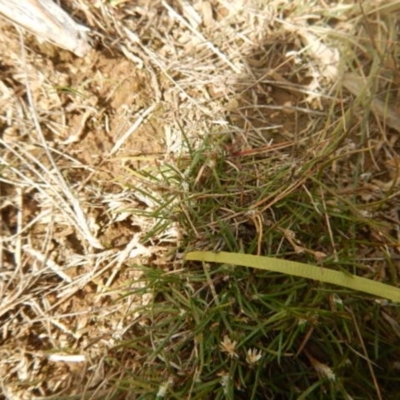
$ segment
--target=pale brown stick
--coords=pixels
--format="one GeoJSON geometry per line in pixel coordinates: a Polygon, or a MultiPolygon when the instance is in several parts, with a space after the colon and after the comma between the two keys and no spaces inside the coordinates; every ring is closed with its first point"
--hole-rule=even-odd
{"type": "Polygon", "coordinates": [[[31,32],[40,38],[49,41],[58,46],[66,49],[81,57],[85,56],[89,52],[90,48],[86,34],[87,28],[78,24],[63,10],[51,0],[0,0],[0,13],[7,19],[31,32]]]}

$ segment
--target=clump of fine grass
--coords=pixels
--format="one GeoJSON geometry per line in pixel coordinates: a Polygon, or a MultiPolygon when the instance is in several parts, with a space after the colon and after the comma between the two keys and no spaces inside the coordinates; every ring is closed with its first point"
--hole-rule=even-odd
{"type": "MultiPolygon", "coordinates": [[[[146,383],[151,382],[154,395],[164,386],[169,398],[267,398],[271,397],[286,398],[349,398],[357,395],[368,399],[371,393],[390,393],[398,380],[393,366],[396,361],[393,355],[400,349],[395,344],[396,333],[391,322],[398,313],[396,308],[385,306],[361,294],[276,274],[227,265],[218,266],[187,264],[182,268],[177,260],[177,268],[167,273],[145,271],[146,290],[154,294],[146,319],[146,333],[139,338],[126,341],[122,347],[140,353],[147,361],[146,383]],[[372,366],[378,363],[386,375],[372,366]],[[394,373],[388,377],[387,369],[394,373]]],[[[191,158],[177,162],[182,171],[191,171],[185,178],[189,186],[187,193],[178,190],[166,196],[166,205],[175,202],[174,214],[186,233],[182,243],[182,251],[198,248],[270,255],[314,263],[376,279],[379,271],[367,265],[372,260],[382,268],[391,268],[383,254],[378,258],[379,247],[373,238],[380,228],[380,223],[364,216],[355,196],[340,193],[340,187],[332,186],[329,170],[331,163],[338,161],[336,147],[313,159],[303,151],[304,158],[296,160],[301,166],[296,173],[279,151],[233,157],[205,142],[203,147],[193,152],[191,158]],[[282,191],[282,187],[292,188],[280,199],[273,201],[282,191]]],[[[388,281],[396,283],[396,276],[388,275],[388,281]]],[[[158,216],[162,219],[164,208],[160,207],[158,216]]],[[[142,392],[148,394],[152,391],[147,386],[142,392]]],[[[387,245],[394,238],[387,237],[387,245]]]]}
{"type": "MultiPolygon", "coordinates": [[[[163,200],[153,215],[162,222],[173,218],[182,229],[181,245],[174,257],[175,262],[164,272],[141,268],[146,292],[152,292],[152,300],[140,319],[142,330],[138,335],[126,335],[119,351],[143,361],[139,383],[136,370],[125,376],[124,387],[135,391],[138,398],[153,396],[172,398],[213,399],[231,398],[256,399],[271,398],[294,399],[317,398],[391,398],[400,388],[398,373],[398,306],[347,290],[270,272],[251,270],[236,266],[181,263],[182,253],[195,249],[239,252],[272,256],[307,262],[398,285],[396,227],[384,214],[396,205],[395,175],[382,165],[380,155],[389,162],[394,156],[394,148],[381,137],[392,134],[381,124],[383,116],[374,106],[373,75],[366,80],[370,84],[369,101],[365,101],[365,92],[350,90],[355,98],[339,90],[332,95],[328,114],[312,123],[313,132],[303,131],[292,141],[260,145],[260,137],[253,130],[242,141],[230,133],[207,136],[201,147],[189,148],[187,155],[164,167],[162,173],[145,175],[145,178],[170,189],[163,192],[163,200]]],[[[342,67],[347,71],[355,67],[360,74],[379,73],[366,57],[350,44],[344,44],[353,57],[342,67]]]]}

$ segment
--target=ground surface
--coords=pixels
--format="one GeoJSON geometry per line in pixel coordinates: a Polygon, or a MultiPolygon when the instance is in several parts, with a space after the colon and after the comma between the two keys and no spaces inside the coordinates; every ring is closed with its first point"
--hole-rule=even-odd
{"type": "MultiPolygon", "coordinates": [[[[362,13],[351,4],[333,5],[338,14],[332,15],[330,2],[318,1],[310,13],[295,1],[292,8],[283,1],[209,0],[187,1],[62,1],[63,7],[91,29],[92,51],[82,59],[24,32],[23,43],[16,29],[6,21],[0,20],[1,233],[0,264],[0,384],[4,399],[84,398],[113,398],[117,388],[129,387],[131,391],[119,393],[120,398],[162,397],[162,382],[170,383],[171,370],[178,371],[176,381],[189,386],[186,376],[197,376],[184,361],[196,356],[188,349],[182,350],[176,362],[164,370],[156,365],[164,360],[160,354],[148,358],[133,338],[143,336],[155,349],[160,345],[148,330],[152,323],[140,308],[155,299],[152,291],[124,297],[128,292],[146,286],[141,265],[168,273],[181,270],[181,245],[189,237],[201,248],[222,249],[217,234],[212,244],[201,235],[203,226],[187,215],[188,223],[184,228],[173,213],[179,205],[162,205],[172,194],[207,186],[218,161],[218,140],[232,175],[247,168],[247,155],[261,158],[251,175],[251,183],[262,188],[266,171],[290,171],[281,182],[290,193],[302,187],[304,203],[340,214],[340,201],[329,197],[333,190],[354,214],[346,195],[372,207],[359,210],[355,231],[342,224],[333,235],[327,222],[326,232],[313,232],[314,224],[302,216],[302,228],[315,234],[314,244],[295,241],[291,236],[293,225],[277,228],[280,237],[276,242],[252,247],[256,254],[280,254],[282,243],[290,243],[294,254],[302,243],[315,262],[329,247],[333,258],[339,256],[350,238],[358,238],[357,259],[371,260],[361,273],[373,279],[397,282],[398,266],[398,119],[396,60],[381,60],[374,84],[380,97],[370,97],[371,113],[362,114],[359,99],[367,84],[360,80],[363,67],[366,75],[376,66],[368,53],[374,37],[358,26],[362,13]],[[204,163],[186,187],[184,172],[179,183],[164,166],[184,162],[205,137],[212,137],[212,145],[204,150],[204,163]],[[304,182],[318,170],[308,164],[321,157],[332,158],[324,203],[316,205],[304,182]],[[333,47],[349,34],[360,43],[353,60],[343,63],[344,50],[333,47]],[[357,168],[361,174],[356,187],[350,177],[357,168]],[[121,340],[132,341],[129,351],[120,346],[121,340]],[[362,129],[364,120],[371,121],[367,133],[362,129]],[[370,217],[380,223],[376,226],[365,221],[370,217]],[[386,257],[391,257],[391,268],[385,268],[386,257]],[[153,366],[160,378],[146,371],[153,366]],[[134,383],[124,382],[126,371],[134,383]]],[[[248,175],[231,190],[241,202],[236,210],[220,206],[218,217],[229,225],[233,237],[262,236],[279,218],[279,207],[269,214],[269,207],[282,198],[277,187],[266,190],[260,198],[252,194],[248,175]],[[245,213],[247,209],[257,210],[251,217],[245,213]]],[[[380,9],[380,2],[366,2],[364,13],[371,25],[399,9],[380,9]]],[[[204,212],[204,223],[214,233],[223,226],[204,212]]],[[[317,355],[308,349],[306,360],[314,360],[317,355]]],[[[389,324],[398,334],[398,323],[394,319],[389,324]]],[[[392,360],[392,371],[399,370],[398,361],[392,360]]],[[[216,380],[223,379],[224,373],[218,371],[216,380]]],[[[389,42],[387,36],[374,39],[389,42]]]]}

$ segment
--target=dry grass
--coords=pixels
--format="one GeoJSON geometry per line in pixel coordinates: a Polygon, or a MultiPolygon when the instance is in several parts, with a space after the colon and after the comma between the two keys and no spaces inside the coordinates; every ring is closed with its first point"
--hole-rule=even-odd
{"type": "Polygon", "coordinates": [[[82,60],[49,44],[40,44],[27,33],[22,44],[16,30],[1,20],[0,141],[0,385],[4,399],[218,398],[395,398],[399,386],[398,307],[351,293],[272,274],[250,272],[230,266],[212,267],[183,264],[182,253],[193,248],[265,254],[321,264],[399,286],[399,151],[398,1],[331,2],[327,1],[175,0],[102,1],[72,0],[61,3],[75,18],[91,28],[92,52],[82,60]]]}

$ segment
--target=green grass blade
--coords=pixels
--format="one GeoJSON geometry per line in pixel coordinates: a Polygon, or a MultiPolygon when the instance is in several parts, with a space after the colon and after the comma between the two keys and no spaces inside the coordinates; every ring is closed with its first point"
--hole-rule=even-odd
{"type": "Polygon", "coordinates": [[[232,264],[283,273],[289,275],[316,280],[322,282],[341,286],[397,302],[400,302],[400,289],[395,287],[368,279],[325,268],[307,264],[269,257],[223,252],[216,253],[212,252],[190,252],[185,256],[185,260],[219,263],[228,264],[232,264]]]}

